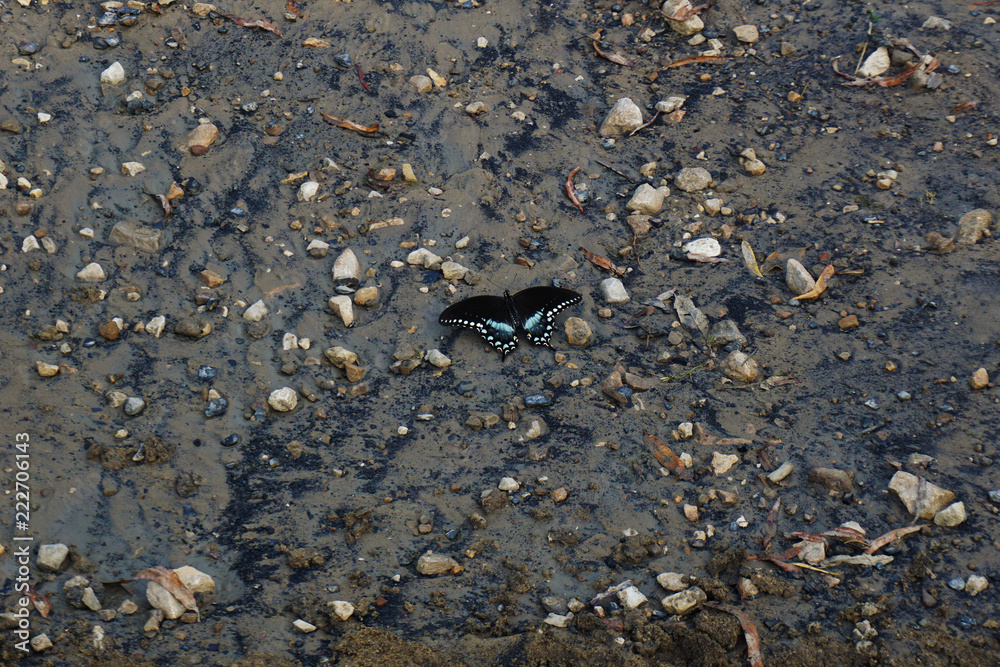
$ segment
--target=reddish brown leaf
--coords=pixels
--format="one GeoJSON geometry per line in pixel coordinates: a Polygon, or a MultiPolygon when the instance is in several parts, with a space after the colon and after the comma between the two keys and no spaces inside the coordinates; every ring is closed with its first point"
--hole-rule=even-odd
{"type": "Polygon", "coordinates": [[[199,613],[194,595],[183,583],[174,571],[161,566],[145,569],[135,575],[135,580],[147,580],[154,581],[165,588],[169,592],[188,610],[199,613]]]}
{"type": "Polygon", "coordinates": [[[890,531],[872,541],[865,553],[869,555],[873,554],[883,547],[909,534],[922,530],[923,525],[914,525],[897,528],[890,531]]]}
{"type": "Polygon", "coordinates": [[[759,635],[755,625],[747,615],[746,613],[741,610],[726,604],[714,602],[704,602],[703,606],[732,614],[738,619],[744,632],[748,650],[748,659],[751,667],[764,667],[759,635]]]}
{"type": "Polygon", "coordinates": [[[693,56],[684,58],[671,63],[661,70],[684,66],[691,64],[723,64],[732,60],[733,58],[712,56],[693,56]]]}
{"type": "Polygon", "coordinates": [[[350,120],[346,118],[330,114],[321,113],[322,117],[328,122],[342,128],[352,130],[366,134],[373,134],[379,130],[379,123],[374,123],[367,127],[350,120]]]}
{"type": "Polygon", "coordinates": [[[625,56],[617,52],[610,54],[600,49],[596,40],[591,42],[595,51],[599,56],[611,62],[628,67],[632,67],[636,64],[625,56]]]}
{"type": "Polygon", "coordinates": [[[574,176],[580,171],[581,167],[577,167],[570,172],[565,183],[565,190],[570,201],[583,213],[584,209],[577,193],[573,180],[574,176]]]}
{"type": "Polygon", "coordinates": [[[779,513],[781,505],[781,497],[778,495],[766,519],[762,534],[762,546],[765,551],[769,551],[773,540],[777,533],[777,522],[779,517],[779,513]]]}
{"type": "Polygon", "coordinates": [[[286,0],[286,12],[287,12],[299,18],[303,18],[303,14],[301,12],[296,6],[296,0],[286,0]]]}
{"type": "Polygon", "coordinates": [[[823,271],[816,281],[814,288],[805,293],[792,298],[792,300],[812,300],[818,298],[827,288],[826,282],[834,273],[834,267],[831,263],[823,271]]]}
{"type": "Polygon", "coordinates": [[[582,247],[581,248],[588,260],[592,262],[594,265],[612,272],[619,276],[624,275],[625,271],[614,265],[608,258],[594,254],[582,247]]]}
{"type": "Polygon", "coordinates": [[[245,19],[232,15],[222,14],[223,17],[242,27],[255,28],[259,28],[273,33],[279,37],[283,36],[279,29],[272,23],[266,19],[257,19],[255,20],[245,19]]]}
{"type": "Polygon", "coordinates": [[[29,585],[27,590],[29,598],[38,612],[44,619],[48,619],[49,615],[51,612],[51,605],[48,600],[48,595],[42,596],[35,592],[35,590],[29,585]]]}
{"type": "Polygon", "coordinates": [[[804,258],[807,251],[811,246],[807,246],[783,252],[772,252],[765,258],[760,267],[761,271],[765,274],[776,269],[783,268],[788,259],[793,258],[801,262],[804,258]]]}
{"type": "Polygon", "coordinates": [[[645,437],[652,450],[653,455],[661,466],[672,471],[683,471],[685,467],[682,461],[672,450],[668,445],[652,434],[646,434],[645,437]]]}

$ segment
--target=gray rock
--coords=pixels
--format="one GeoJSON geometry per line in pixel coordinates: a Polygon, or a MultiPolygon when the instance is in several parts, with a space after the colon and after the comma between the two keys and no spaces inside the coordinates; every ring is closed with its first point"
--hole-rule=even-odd
{"type": "Polygon", "coordinates": [[[833,491],[841,493],[846,493],[850,491],[853,485],[854,473],[850,471],[832,468],[814,468],[808,472],[808,481],[819,484],[833,491]]]}
{"type": "Polygon", "coordinates": [[[680,591],[688,589],[691,585],[691,577],[674,572],[664,572],[656,576],[657,583],[666,590],[671,591],[680,591]]]}
{"type": "Polygon", "coordinates": [[[622,606],[628,609],[634,609],[646,602],[648,598],[635,586],[629,586],[618,592],[617,597],[622,606]]]}
{"type": "Polygon", "coordinates": [[[732,319],[727,319],[718,322],[712,326],[709,334],[709,338],[713,345],[723,346],[733,342],[738,342],[741,346],[746,344],[747,340],[745,336],[740,332],[736,323],[732,319]]]}
{"type": "Polygon", "coordinates": [[[442,262],[442,258],[433,253],[426,248],[418,248],[407,255],[407,263],[414,266],[421,266],[427,270],[442,262]]]}
{"type": "Polygon", "coordinates": [[[670,193],[669,189],[664,186],[657,188],[652,187],[650,184],[642,183],[635,191],[633,195],[626,205],[627,210],[649,215],[657,215],[662,209],[664,200],[670,193]]]}
{"type": "Polygon", "coordinates": [[[967,517],[966,510],[963,502],[959,501],[949,505],[937,513],[934,517],[934,524],[943,527],[954,527],[959,525],[965,521],[967,517]]]}
{"type": "Polygon", "coordinates": [[[187,611],[183,604],[176,599],[170,592],[161,585],[154,581],[150,581],[147,585],[146,593],[149,604],[154,608],[160,610],[167,619],[177,619],[187,611]]]}
{"type": "Polygon", "coordinates": [[[64,544],[59,543],[57,544],[44,544],[39,547],[36,564],[39,569],[51,572],[58,572],[62,567],[69,553],[68,547],[64,544]]]}
{"type": "Polygon", "coordinates": [[[109,242],[118,245],[126,245],[147,252],[158,252],[162,249],[163,235],[161,230],[150,228],[134,222],[123,220],[116,223],[109,234],[109,242]]]}
{"type": "Polygon", "coordinates": [[[668,614],[679,615],[686,613],[697,605],[707,600],[707,595],[700,587],[695,586],[666,597],[662,599],[661,603],[664,609],[668,614]]]}
{"type": "Polygon", "coordinates": [[[124,403],[124,411],[127,416],[135,416],[141,413],[146,406],[146,402],[141,397],[128,397],[124,403]]]}
{"type": "Polygon", "coordinates": [[[460,564],[449,556],[441,554],[436,554],[429,550],[418,559],[417,568],[418,573],[427,576],[433,576],[450,572],[460,564]]]}
{"type": "Polygon", "coordinates": [[[308,245],[306,249],[310,256],[317,258],[324,258],[328,253],[330,245],[324,241],[317,239],[313,239],[308,245]]]}
{"type": "Polygon", "coordinates": [[[710,173],[707,169],[700,167],[688,167],[681,169],[676,176],[673,184],[679,189],[686,192],[695,192],[708,188],[712,181],[712,177],[710,173]]]}
{"type": "Polygon", "coordinates": [[[49,638],[46,633],[41,633],[31,638],[30,645],[34,651],[40,653],[52,648],[53,643],[49,638]]]}
{"type": "Polygon", "coordinates": [[[733,28],[733,33],[739,41],[750,44],[756,43],[759,38],[759,33],[757,27],[753,25],[748,24],[746,25],[741,25],[733,28]]]}
{"type": "Polygon", "coordinates": [[[328,605],[336,616],[342,621],[348,620],[353,614],[355,610],[354,605],[346,601],[338,601],[329,602],[328,605]]]}
{"type": "Polygon", "coordinates": [[[759,367],[756,361],[741,351],[733,351],[723,359],[720,365],[722,373],[727,377],[736,381],[746,383],[752,383],[759,377],[759,367]]]}
{"type": "Polygon", "coordinates": [[[566,628],[574,617],[573,613],[567,613],[566,615],[562,615],[553,613],[549,613],[543,621],[546,624],[555,627],[562,628],[566,628]]]}
{"type": "Polygon", "coordinates": [[[623,304],[629,302],[630,298],[621,280],[615,277],[610,277],[603,280],[599,283],[599,290],[603,298],[607,303],[614,304],[623,304]]]}
{"type": "Polygon", "coordinates": [[[967,213],[960,218],[958,225],[959,228],[956,237],[956,242],[965,245],[971,245],[977,243],[983,236],[992,222],[992,215],[988,210],[982,209],[977,209],[967,213]]]}
{"type": "Polygon", "coordinates": [[[93,611],[99,611],[102,607],[100,602],[92,587],[89,586],[83,589],[82,602],[86,607],[93,611]]]}
{"type": "Polygon", "coordinates": [[[186,317],[178,321],[174,328],[174,333],[180,336],[197,339],[202,337],[211,332],[211,324],[195,317],[186,317]]]}
{"type": "Polygon", "coordinates": [[[106,279],[106,275],[100,264],[96,262],[92,262],[79,271],[76,275],[76,279],[86,282],[101,282],[106,279]]]}
{"type": "Polygon", "coordinates": [[[258,300],[244,311],[243,315],[243,319],[249,322],[259,322],[268,312],[268,308],[263,300],[258,300]]]}
{"type": "Polygon", "coordinates": [[[895,493],[904,504],[911,515],[916,515],[923,519],[933,519],[937,513],[944,509],[954,501],[955,494],[932,483],[904,471],[897,471],[890,480],[889,489],[895,493]]]}
{"type": "Polygon", "coordinates": [[[437,349],[433,349],[426,352],[426,360],[432,365],[438,368],[446,368],[451,365],[452,361],[437,349]]]}
{"type": "Polygon", "coordinates": [[[100,79],[102,84],[119,85],[125,81],[126,76],[124,68],[120,63],[116,61],[101,73],[100,79]]]}
{"type": "Polygon", "coordinates": [[[351,287],[356,287],[360,281],[362,270],[357,257],[353,251],[348,248],[343,251],[339,257],[335,260],[332,272],[335,285],[347,285],[351,287]]]}
{"type": "Polygon", "coordinates": [[[815,288],[816,284],[815,280],[804,266],[797,259],[791,258],[787,260],[786,269],[786,283],[791,291],[796,295],[800,295],[808,292],[815,288]]]}
{"type": "Polygon", "coordinates": [[[602,125],[599,132],[603,136],[618,136],[630,133],[643,124],[642,113],[640,108],[631,99],[626,97],[618,100],[609,112],[602,125]]]}
{"type": "Polygon", "coordinates": [[[708,257],[718,257],[722,251],[720,243],[714,238],[708,237],[704,237],[687,242],[682,246],[682,250],[686,253],[701,255],[708,257]]]}
{"type": "Polygon", "coordinates": [[[415,75],[409,79],[411,85],[415,88],[416,92],[423,94],[431,92],[433,89],[433,82],[429,77],[422,75],[415,75]]]}
{"type": "Polygon", "coordinates": [[[468,273],[468,269],[464,266],[456,262],[450,261],[446,261],[441,264],[442,277],[447,280],[461,280],[468,273]]]}
{"type": "Polygon", "coordinates": [[[354,324],[354,319],[352,301],[350,297],[345,295],[338,295],[330,298],[328,302],[329,309],[340,318],[346,327],[350,327],[354,324]]]}
{"type": "Polygon", "coordinates": [[[287,412],[293,410],[297,404],[297,393],[293,388],[286,387],[272,391],[268,398],[268,404],[275,410],[281,412],[287,412]]]}

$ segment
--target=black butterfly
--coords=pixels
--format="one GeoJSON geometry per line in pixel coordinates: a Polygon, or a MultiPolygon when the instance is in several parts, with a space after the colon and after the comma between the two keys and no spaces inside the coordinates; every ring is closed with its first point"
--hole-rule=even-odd
{"type": "Polygon", "coordinates": [[[491,296],[476,296],[465,299],[446,308],[439,317],[439,324],[473,329],[504,356],[516,348],[519,333],[523,332],[529,342],[538,345],[550,346],[550,338],[555,328],[553,317],[563,309],[581,301],[581,295],[571,290],[548,286],[539,286],[525,289],[513,295],[506,291],[503,297],[491,296]]]}

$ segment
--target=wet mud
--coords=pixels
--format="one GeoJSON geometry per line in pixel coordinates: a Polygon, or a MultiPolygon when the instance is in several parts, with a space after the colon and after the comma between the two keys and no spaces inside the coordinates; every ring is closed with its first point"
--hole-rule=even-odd
{"type": "MultiPolygon", "coordinates": [[[[32,535],[31,586],[52,604],[48,619],[32,612],[30,635],[47,634],[51,648],[23,653],[6,617],[0,643],[4,664],[433,665],[748,665],[748,643],[737,616],[705,604],[679,616],[664,612],[657,575],[670,571],[752,620],[767,665],[999,665],[1000,494],[998,390],[969,384],[978,368],[1000,378],[1000,263],[994,219],[977,243],[955,243],[961,217],[976,209],[998,212],[997,31],[990,3],[719,2],[701,12],[705,38],[721,40],[720,62],[664,67],[710,48],[674,31],[657,7],[634,2],[233,2],[213,9],[177,3],[143,4],[101,26],[102,5],[33,2],[0,8],[0,157],[8,184],[0,193],[0,407],[6,504],[0,534],[4,612],[18,608],[16,535],[32,535]],[[962,500],[968,518],[952,528],[931,523],[877,551],[891,562],[790,569],[765,559],[794,545],[790,532],[818,533],[855,521],[871,539],[916,521],[887,485],[898,469],[918,475],[962,500]],[[584,298],[559,316],[552,349],[522,343],[505,361],[476,334],[438,325],[440,311],[460,299],[556,282],[584,298]],[[116,585],[148,567],[186,565],[212,576],[216,591],[199,597],[200,619],[165,620],[151,631],[144,581],[116,585]],[[931,86],[844,86],[843,73],[895,38],[941,61],[931,86]],[[744,262],[743,241],[763,265],[771,252],[798,258],[813,277],[834,266],[827,290],[815,300],[791,301],[784,263],[756,278],[744,262]],[[650,122],[657,101],[685,95],[682,118],[661,114],[649,126],[610,142],[597,131],[617,99],[630,97],[650,122]],[[77,574],[103,584],[103,611],[133,599],[139,611],[106,619],[69,603],[63,585],[77,574]],[[667,290],[690,298],[711,324],[732,320],[746,341],[722,342],[680,324],[667,290]],[[18,433],[30,435],[30,527],[14,524],[18,433]],[[641,182],[671,191],[646,228],[630,226],[626,205],[641,182]],[[588,261],[584,248],[620,267],[630,303],[608,305],[598,284],[615,274],[588,261]],[[737,347],[758,363],[760,376],[746,384],[722,374],[723,360],[737,347]],[[471,269],[466,279],[444,279],[440,265],[412,266],[406,258],[419,247],[471,269]],[[718,238],[725,263],[691,261],[680,245],[701,236],[718,238]],[[376,287],[348,328],[327,301],[376,287]],[[339,293],[330,270],[347,248],[359,258],[359,274],[339,293]],[[70,555],[56,573],[35,566],[38,544],[69,545],[70,555]],[[686,193],[674,181],[688,166],[708,169],[713,185],[686,193]],[[627,579],[649,599],[633,610],[605,591],[627,579]],[[593,332],[587,345],[569,346],[562,323],[581,317],[593,332]],[[440,575],[419,573],[428,550],[455,559],[440,575]],[[296,408],[278,412],[267,399],[282,386],[295,390],[296,408]],[[423,94],[410,81],[430,68],[446,82],[423,94]],[[202,119],[219,128],[209,146],[188,141],[202,119]],[[989,582],[976,596],[948,585],[973,574],[989,582]],[[566,177],[575,167],[583,212],[566,196],[566,177]],[[591,37],[598,29],[604,53],[621,52],[634,67],[599,57],[591,37]],[[139,224],[152,247],[111,233],[139,224]],[[747,23],[760,29],[756,43],[740,42],[732,30],[747,23]],[[95,283],[76,278],[92,262],[107,275],[95,283]],[[795,471],[777,483],[765,476],[785,460],[795,471]],[[767,167],[759,176],[746,172],[747,148],[767,167]],[[442,369],[422,358],[436,347],[452,361],[442,369]],[[115,61],[125,69],[122,83],[101,83],[115,61]],[[114,392],[145,403],[130,417],[114,392]],[[673,471],[657,440],[688,464],[673,471]],[[260,299],[267,309],[258,322],[242,316],[260,299]],[[331,610],[333,600],[354,605],[346,621],[331,610]],[[951,22],[949,29],[920,27],[933,15],[951,22]],[[738,461],[716,475],[715,453],[738,461]],[[841,470],[846,489],[815,469],[841,470]],[[299,198],[306,181],[318,183],[316,197],[299,198]],[[335,346],[358,355],[345,365],[335,346]]],[[[858,555],[858,545],[829,538],[826,555],[858,555]]]]}

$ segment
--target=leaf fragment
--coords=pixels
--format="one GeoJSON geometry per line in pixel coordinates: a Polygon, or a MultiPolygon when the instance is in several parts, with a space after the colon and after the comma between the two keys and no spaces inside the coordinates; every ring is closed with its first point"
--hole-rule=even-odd
{"type": "Polygon", "coordinates": [[[682,295],[676,295],[674,299],[674,307],[681,324],[692,333],[700,333],[707,336],[709,329],[709,322],[707,317],[701,310],[697,308],[689,297],[682,295]]]}
{"type": "Polygon", "coordinates": [[[872,541],[865,553],[869,555],[873,554],[883,547],[909,534],[922,530],[924,525],[911,525],[893,529],[872,541]]]}
{"type": "Polygon", "coordinates": [[[645,437],[652,451],[654,457],[661,466],[673,472],[679,473],[685,470],[685,466],[679,457],[672,450],[668,445],[652,434],[645,434],[645,437]]]}
{"type": "Polygon", "coordinates": [[[608,258],[592,253],[582,246],[580,248],[584,253],[588,260],[592,262],[596,266],[608,270],[614,274],[620,276],[625,275],[626,271],[612,263],[608,258]]]}
{"type": "Polygon", "coordinates": [[[747,266],[753,275],[763,279],[763,275],[757,261],[753,250],[749,243],[745,240],[743,240],[741,246],[743,257],[747,266]]]}
{"type": "Polygon", "coordinates": [[[599,56],[613,63],[628,67],[633,67],[636,63],[619,52],[609,53],[601,50],[597,40],[592,40],[592,44],[595,51],[599,56]]]}
{"type": "Polygon", "coordinates": [[[834,266],[831,264],[825,268],[816,281],[815,287],[807,292],[792,298],[793,301],[798,300],[812,300],[818,298],[827,288],[826,282],[834,273],[834,266]]]}
{"type": "Polygon", "coordinates": [[[165,588],[169,592],[187,609],[200,615],[194,595],[185,585],[174,571],[162,566],[155,567],[142,570],[135,575],[134,580],[145,580],[154,581],[165,588]]]}
{"type": "Polygon", "coordinates": [[[373,134],[379,130],[379,123],[374,123],[369,126],[365,126],[340,116],[325,113],[321,113],[322,117],[328,122],[338,127],[355,131],[366,134],[373,134]]]}
{"type": "Polygon", "coordinates": [[[748,649],[748,659],[751,667],[764,667],[764,663],[762,653],[760,640],[758,632],[754,624],[746,613],[741,610],[726,604],[714,602],[704,602],[703,606],[729,613],[736,617],[739,621],[744,633],[748,649]]]}
{"type": "Polygon", "coordinates": [[[331,44],[328,40],[320,38],[310,37],[301,42],[303,47],[320,48],[330,48],[331,44]]]}
{"type": "Polygon", "coordinates": [[[268,20],[263,18],[254,20],[245,19],[229,14],[222,14],[223,17],[242,27],[255,28],[259,28],[273,33],[279,37],[283,36],[278,27],[268,20]]]}

